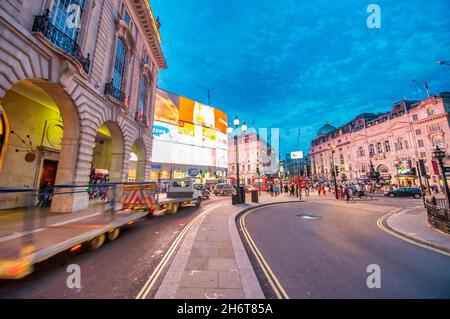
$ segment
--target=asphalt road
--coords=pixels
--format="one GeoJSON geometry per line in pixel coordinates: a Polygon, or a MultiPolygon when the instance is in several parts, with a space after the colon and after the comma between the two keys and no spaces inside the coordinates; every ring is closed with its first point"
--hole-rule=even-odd
{"type": "MultiPolygon", "coordinates": [[[[74,253],[66,252],[36,265],[35,270],[30,276],[18,281],[0,280],[0,298],[135,298],[146,281],[179,233],[189,221],[213,204],[225,200],[231,200],[230,197],[212,197],[208,200],[203,200],[201,208],[189,207],[180,208],[177,214],[173,215],[142,219],[124,229],[116,240],[95,251],[82,251],[74,253]],[[76,264],[80,266],[81,272],[81,289],[69,289],[65,283],[69,274],[66,267],[71,264],[76,264]]],[[[151,297],[156,291],[152,291],[149,295],[151,297]]],[[[163,280],[164,274],[158,280],[163,280]]]]}
{"type": "MultiPolygon", "coordinates": [[[[311,202],[298,202],[300,203],[278,204],[258,209],[246,216],[246,227],[260,252],[290,298],[450,298],[450,257],[420,247],[397,238],[378,228],[376,221],[384,214],[353,209],[350,204],[346,207],[339,207],[311,202]],[[381,288],[368,288],[366,282],[369,275],[366,268],[372,264],[379,264],[381,288]],[[321,219],[311,220],[300,218],[301,213],[316,216],[321,219]]],[[[260,267],[252,255],[251,259],[266,296],[270,298],[276,297],[260,267]]],[[[390,206],[409,207],[417,205],[420,201],[405,199],[395,199],[395,203],[388,198],[379,202],[390,206]]]]}

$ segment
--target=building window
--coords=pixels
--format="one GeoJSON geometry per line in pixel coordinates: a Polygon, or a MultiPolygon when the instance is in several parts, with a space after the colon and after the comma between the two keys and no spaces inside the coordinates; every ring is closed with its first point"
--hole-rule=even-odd
{"type": "Polygon", "coordinates": [[[398,137],[398,149],[401,150],[408,149],[408,144],[406,140],[404,138],[400,137],[399,139],[398,137]]]}
{"type": "Polygon", "coordinates": [[[435,132],[440,131],[440,125],[438,124],[433,124],[428,126],[430,132],[435,132]]]}
{"type": "Polygon", "coordinates": [[[344,159],[344,155],[342,154],[340,154],[340,164],[343,165],[345,164],[344,159]]]}
{"type": "Polygon", "coordinates": [[[248,171],[252,170],[251,169],[251,165],[248,165],[248,171]]]}
{"type": "Polygon", "coordinates": [[[232,171],[234,171],[234,165],[232,165],[231,168],[232,171]]]}
{"type": "Polygon", "coordinates": [[[431,107],[427,109],[427,113],[429,117],[430,116],[434,115],[434,109],[431,107]]]}
{"type": "Polygon", "coordinates": [[[387,141],[384,141],[384,148],[386,153],[390,152],[391,150],[390,144],[389,140],[385,140],[387,141]]]}
{"type": "Polygon", "coordinates": [[[60,31],[64,33],[69,36],[72,40],[77,41],[78,34],[79,32],[79,28],[73,27],[69,24],[67,22],[72,16],[76,7],[70,5],[77,5],[81,9],[80,14],[80,20],[83,10],[84,4],[84,0],[54,0],[51,10],[50,20],[53,25],[60,31]]]}
{"type": "Polygon", "coordinates": [[[375,145],[371,144],[369,146],[369,156],[371,157],[375,155],[375,151],[374,146],[375,145]]]}
{"type": "Polygon", "coordinates": [[[415,121],[419,120],[418,119],[418,115],[417,114],[413,114],[412,116],[412,120],[415,121]]]}
{"type": "Polygon", "coordinates": [[[139,96],[138,107],[138,116],[143,116],[144,114],[145,107],[147,100],[147,85],[145,79],[143,75],[141,75],[140,78],[139,96]]]}
{"type": "Polygon", "coordinates": [[[112,82],[114,87],[119,90],[122,90],[123,78],[125,61],[125,57],[126,53],[124,44],[122,38],[118,38],[116,50],[114,67],[113,71],[112,82]]]}
{"type": "Polygon", "coordinates": [[[357,156],[360,157],[365,157],[365,151],[363,147],[359,147],[358,149],[357,156]]]}
{"type": "Polygon", "coordinates": [[[418,139],[418,146],[422,148],[424,147],[424,141],[420,139],[419,141],[418,139]]]}
{"type": "Polygon", "coordinates": [[[123,19],[125,23],[129,26],[130,25],[130,21],[131,19],[128,13],[128,12],[125,11],[124,18],[125,19],[123,19]]]}
{"type": "Polygon", "coordinates": [[[420,154],[420,158],[426,158],[426,153],[424,152],[420,152],[419,156],[420,154]]]}
{"type": "Polygon", "coordinates": [[[377,152],[378,154],[382,154],[383,152],[382,145],[379,141],[377,144],[377,152]]]}
{"type": "Polygon", "coordinates": [[[435,148],[437,146],[441,147],[445,147],[445,145],[444,140],[442,135],[437,135],[432,137],[432,144],[435,148]]]}
{"type": "Polygon", "coordinates": [[[416,135],[421,135],[421,129],[416,129],[415,131],[416,135]]]}
{"type": "Polygon", "coordinates": [[[367,165],[363,164],[361,166],[361,172],[366,172],[366,166],[367,165]]]}

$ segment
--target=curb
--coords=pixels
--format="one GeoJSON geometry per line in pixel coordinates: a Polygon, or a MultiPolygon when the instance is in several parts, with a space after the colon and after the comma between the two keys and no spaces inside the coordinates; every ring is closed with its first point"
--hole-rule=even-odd
{"type": "Polygon", "coordinates": [[[387,222],[388,218],[394,213],[389,213],[390,215],[383,219],[381,223],[385,227],[392,232],[411,241],[415,242],[422,245],[428,246],[428,247],[444,251],[445,252],[450,253],[450,249],[449,248],[434,244],[435,243],[426,240],[422,240],[415,237],[410,236],[390,226],[387,222]]]}

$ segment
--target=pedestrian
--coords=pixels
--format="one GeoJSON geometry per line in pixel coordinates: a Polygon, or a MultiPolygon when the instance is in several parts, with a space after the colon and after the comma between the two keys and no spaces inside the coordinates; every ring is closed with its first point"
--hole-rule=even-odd
{"type": "Polygon", "coordinates": [[[287,184],[284,184],[284,189],[285,195],[288,195],[289,187],[287,184]]]}
{"type": "Polygon", "coordinates": [[[348,202],[350,198],[350,189],[348,185],[345,185],[344,189],[344,193],[346,198],[347,203],[348,202]]]}
{"type": "Polygon", "coordinates": [[[305,185],[305,196],[308,197],[309,197],[309,186],[307,185],[305,185]]]}
{"type": "Polygon", "coordinates": [[[295,185],[291,184],[290,189],[290,196],[293,197],[294,195],[294,186],[295,185]]]}
{"type": "Polygon", "coordinates": [[[279,186],[276,184],[274,188],[275,197],[276,196],[280,195],[279,194],[279,186]]]}
{"type": "Polygon", "coordinates": [[[270,196],[274,196],[274,189],[273,184],[270,184],[269,189],[270,196]]]}
{"type": "Polygon", "coordinates": [[[318,195],[321,196],[321,187],[319,184],[317,187],[318,195]]]}

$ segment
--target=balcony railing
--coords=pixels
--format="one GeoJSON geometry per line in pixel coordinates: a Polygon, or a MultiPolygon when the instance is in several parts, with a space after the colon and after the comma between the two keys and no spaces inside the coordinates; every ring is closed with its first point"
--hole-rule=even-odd
{"type": "Polygon", "coordinates": [[[74,39],[69,36],[55,27],[54,25],[50,23],[50,19],[49,16],[50,12],[47,8],[44,15],[39,16],[35,16],[34,25],[33,23],[32,31],[41,33],[54,44],[61,49],[66,53],[70,55],[78,61],[81,65],[83,69],[86,73],[89,73],[90,65],[90,56],[88,53],[86,59],[83,55],[80,48],[74,39]]]}
{"type": "Polygon", "coordinates": [[[112,82],[108,82],[110,83],[106,83],[105,87],[105,91],[104,93],[123,103],[124,103],[125,97],[124,93],[119,89],[114,86],[112,82]]]}

